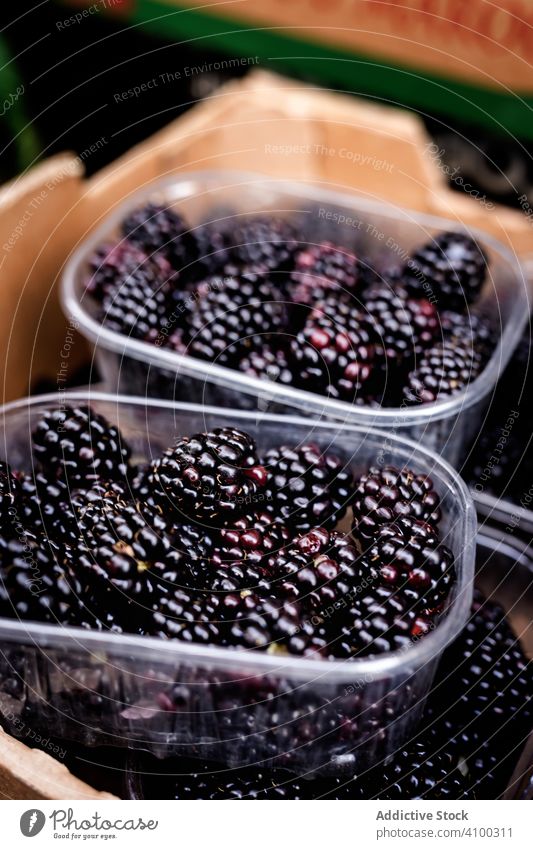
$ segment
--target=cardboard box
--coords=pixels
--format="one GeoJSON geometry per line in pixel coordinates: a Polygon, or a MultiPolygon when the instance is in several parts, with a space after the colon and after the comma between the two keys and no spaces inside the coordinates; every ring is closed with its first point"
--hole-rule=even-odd
{"type": "MultiPolygon", "coordinates": [[[[3,400],[27,394],[35,380],[56,378],[62,345],[69,328],[69,320],[59,311],[58,288],[62,264],[82,239],[127,196],[154,179],[191,170],[217,168],[251,170],[278,177],[305,180],[440,215],[491,232],[518,255],[533,252],[533,231],[525,215],[495,205],[491,208],[468,195],[451,191],[422,123],[409,114],[318,90],[262,72],[254,72],[243,80],[228,85],[89,180],[84,180],[82,160],[70,153],[54,157],[0,190],[0,238],[2,266],[0,355],[4,363],[3,400]]],[[[79,781],[47,754],[29,748],[0,732],[0,791],[9,798],[109,798],[79,781]]],[[[73,370],[91,355],[84,341],[78,337],[71,348],[70,365],[73,370]]]]}

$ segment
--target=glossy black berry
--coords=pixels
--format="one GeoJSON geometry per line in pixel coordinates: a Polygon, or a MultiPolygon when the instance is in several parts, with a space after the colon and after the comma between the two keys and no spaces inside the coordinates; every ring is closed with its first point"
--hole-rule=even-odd
{"type": "Polygon", "coordinates": [[[436,529],[441,518],[440,499],[429,476],[417,473],[407,468],[400,468],[394,466],[372,467],[355,482],[355,496],[352,503],[353,517],[353,533],[364,548],[367,542],[375,538],[381,526],[392,523],[401,517],[410,517],[429,523],[436,529]]]}
{"type": "Polygon", "coordinates": [[[268,470],[269,477],[265,492],[265,509],[298,532],[304,532],[314,527],[334,528],[345,514],[353,487],[353,477],[349,469],[337,455],[323,451],[315,444],[299,446],[283,446],[267,451],[261,458],[262,465],[268,470]]]}
{"type": "Polygon", "coordinates": [[[282,335],[288,326],[288,316],[285,302],[277,289],[263,277],[252,272],[246,272],[239,276],[234,275],[206,280],[202,285],[201,295],[192,308],[189,323],[189,354],[220,365],[233,366],[251,351],[259,349],[278,333],[282,335]]]}
{"type": "Polygon", "coordinates": [[[0,554],[0,615],[25,621],[30,620],[58,624],[77,624],[82,586],[77,577],[73,551],[63,546],[57,546],[42,535],[33,533],[27,536],[21,534],[6,543],[2,542],[0,554]]]}
{"type": "Polygon", "coordinates": [[[450,309],[461,312],[478,297],[487,272],[487,260],[482,250],[472,238],[465,233],[445,232],[440,234],[416,251],[404,266],[402,277],[409,290],[416,295],[434,299],[440,310],[450,309]]]}
{"type": "Polygon", "coordinates": [[[142,264],[121,275],[113,285],[109,285],[103,297],[101,315],[104,325],[111,330],[126,336],[145,341],[156,341],[166,323],[169,310],[167,295],[169,278],[161,275],[155,264],[148,259],[142,264]]]}
{"type": "Polygon", "coordinates": [[[310,316],[302,329],[292,341],[290,346],[291,358],[300,388],[320,393],[336,399],[351,401],[368,390],[374,372],[376,353],[372,329],[360,314],[353,314],[350,321],[345,313],[351,313],[351,307],[342,301],[336,304],[323,302],[310,316]]]}
{"type": "Polygon", "coordinates": [[[379,788],[372,797],[381,800],[431,799],[454,800],[475,798],[468,788],[468,781],[454,762],[452,755],[446,750],[446,740],[442,738],[440,748],[434,745],[433,735],[430,735],[428,740],[422,738],[396,753],[379,766],[379,788]]]}
{"type": "Polygon", "coordinates": [[[409,374],[404,391],[404,400],[411,405],[433,403],[440,399],[455,395],[468,387],[479,375],[484,365],[484,358],[470,343],[458,338],[452,338],[431,348],[420,358],[416,368],[409,374]]]}
{"type": "Polygon", "coordinates": [[[275,593],[282,598],[298,602],[303,609],[315,611],[324,621],[329,619],[340,620],[343,614],[339,612],[341,601],[347,601],[359,591],[362,575],[359,553],[350,537],[338,532],[328,532],[325,528],[315,527],[295,540],[271,559],[271,574],[275,593]]]}
{"type": "Polygon", "coordinates": [[[231,238],[232,247],[231,251],[234,261],[243,268],[272,272],[282,272],[288,270],[292,265],[298,245],[296,232],[290,223],[283,219],[270,216],[257,216],[244,220],[234,228],[231,238]]]}
{"type": "Polygon", "coordinates": [[[369,588],[359,594],[346,613],[342,627],[339,632],[334,621],[331,626],[330,657],[374,656],[396,651],[404,651],[430,632],[432,627],[431,618],[423,611],[419,612],[415,610],[405,596],[385,586],[374,585],[369,575],[369,588]]]}
{"type": "Polygon", "coordinates": [[[292,386],[295,382],[295,377],[287,356],[283,349],[274,349],[268,344],[255,350],[251,350],[247,356],[240,360],[239,365],[239,370],[252,377],[260,379],[266,382],[277,383],[286,386],[292,386]]]}
{"type": "Polygon", "coordinates": [[[439,322],[436,307],[428,300],[422,297],[416,298],[409,296],[405,289],[399,286],[383,282],[370,287],[364,294],[364,309],[368,315],[377,339],[376,344],[384,381],[390,380],[394,382],[398,381],[398,372],[412,366],[418,356],[436,341],[439,331],[439,322]]]}
{"type": "Polygon", "coordinates": [[[32,438],[33,455],[45,474],[54,478],[61,477],[68,480],[70,485],[84,486],[98,480],[124,480],[130,473],[129,461],[130,457],[130,450],[117,428],[87,406],[65,407],[45,412],[33,431],[32,438]]]}
{"type": "Polygon", "coordinates": [[[290,296],[295,302],[308,305],[314,305],[322,300],[330,294],[354,293],[358,278],[358,266],[356,256],[345,249],[328,242],[317,244],[311,244],[296,254],[293,270],[290,277],[290,296]]]}
{"type": "Polygon", "coordinates": [[[271,559],[289,543],[292,535],[287,527],[264,511],[242,515],[232,520],[231,524],[208,536],[205,531],[194,534],[189,526],[179,526],[174,536],[180,543],[187,562],[187,583],[193,588],[220,593],[225,593],[246,590],[256,590],[269,595],[272,591],[271,582],[275,576],[271,559]]]}
{"type": "Polygon", "coordinates": [[[150,203],[145,206],[135,210],[124,219],[122,226],[122,232],[125,238],[137,246],[149,256],[159,253],[168,259],[174,269],[179,271],[190,262],[195,255],[195,245],[194,240],[183,218],[172,209],[158,204],[150,203]]]}
{"type": "Polygon", "coordinates": [[[207,523],[215,523],[247,512],[256,497],[263,493],[268,475],[257,459],[255,443],[249,435],[235,428],[226,427],[180,439],[152,464],[149,475],[150,483],[155,498],[165,512],[207,523]]]}
{"type": "Polygon", "coordinates": [[[438,542],[438,535],[433,527],[424,522],[409,518],[402,518],[392,525],[382,525],[375,539],[362,557],[362,571],[374,581],[402,593],[407,601],[413,608],[434,610],[439,608],[446,599],[455,580],[454,558],[450,550],[438,542]]]}

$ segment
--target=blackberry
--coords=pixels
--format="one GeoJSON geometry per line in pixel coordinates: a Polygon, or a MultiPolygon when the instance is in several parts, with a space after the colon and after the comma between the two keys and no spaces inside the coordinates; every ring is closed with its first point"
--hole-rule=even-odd
{"type": "Polygon", "coordinates": [[[409,297],[405,289],[384,282],[369,288],[365,294],[364,306],[370,318],[373,329],[379,341],[377,345],[384,373],[391,368],[395,374],[399,370],[411,366],[418,356],[435,342],[439,329],[437,310],[427,299],[409,297]]]}
{"type": "Polygon", "coordinates": [[[268,470],[269,478],[265,491],[265,509],[274,516],[279,518],[296,531],[305,532],[316,526],[331,529],[344,517],[353,485],[353,476],[339,457],[328,453],[323,453],[317,445],[310,444],[296,447],[286,446],[271,449],[262,456],[261,463],[268,470]]]}
{"type": "MultiPolygon", "coordinates": [[[[473,798],[468,789],[468,782],[454,762],[449,752],[442,748],[438,751],[432,751],[432,741],[420,739],[395,754],[379,766],[379,787],[372,798],[386,800],[431,799],[455,800],[473,798]]],[[[446,741],[441,740],[441,745],[446,741]]]]}
{"type": "Polygon", "coordinates": [[[464,347],[466,351],[472,350],[479,370],[488,362],[494,349],[494,341],[495,335],[493,323],[486,317],[481,314],[469,312],[465,313],[458,313],[450,311],[445,311],[440,316],[442,330],[445,342],[450,342],[464,347]]]}
{"type": "Polygon", "coordinates": [[[145,341],[155,341],[166,322],[167,312],[167,298],[168,278],[159,276],[153,263],[148,260],[144,264],[132,269],[107,289],[102,301],[102,321],[109,329],[126,336],[145,341]]]}
{"type": "Polygon", "coordinates": [[[315,623],[305,617],[304,612],[298,603],[273,597],[259,595],[249,590],[245,590],[238,593],[229,593],[221,597],[219,611],[226,628],[222,644],[243,649],[262,649],[271,654],[294,654],[300,656],[325,656],[327,647],[326,632],[321,623],[315,623]]]}
{"type": "Polygon", "coordinates": [[[231,252],[235,262],[246,269],[273,272],[283,272],[289,270],[292,266],[298,245],[296,232],[290,224],[283,219],[270,216],[255,216],[238,225],[233,232],[231,252]]]}
{"type": "Polygon", "coordinates": [[[285,352],[281,349],[272,349],[269,345],[265,345],[257,350],[253,350],[239,362],[239,370],[253,377],[287,386],[292,386],[295,381],[295,377],[289,363],[285,352]]]}
{"type": "Polygon", "coordinates": [[[123,235],[142,250],[149,256],[160,252],[170,262],[173,268],[179,271],[196,255],[194,238],[189,231],[187,225],[180,215],[171,209],[154,203],[150,203],[134,211],[124,219],[122,226],[123,235]]]}
{"type": "Polygon", "coordinates": [[[471,237],[464,233],[446,232],[440,234],[416,251],[404,266],[402,277],[410,292],[417,296],[434,297],[440,310],[449,309],[461,312],[478,297],[486,275],[487,261],[483,251],[471,237]]]}
{"type": "Polygon", "coordinates": [[[362,571],[384,586],[401,591],[407,600],[413,607],[434,610],[439,608],[445,600],[455,580],[454,558],[450,550],[445,546],[439,543],[435,529],[424,522],[408,518],[400,518],[395,524],[381,526],[375,539],[362,557],[362,571]]]}
{"type": "Polygon", "coordinates": [[[362,578],[358,551],[350,538],[343,534],[315,527],[278,553],[272,557],[271,570],[272,578],[275,582],[275,591],[278,596],[288,600],[298,602],[303,610],[312,610],[327,619],[338,609],[341,599],[356,592],[362,578]]]}
{"type": "Polygon", "coordinates": [[[404,388],[404,398],[406,402],[412,405],[416,404],[433,403],[441,398],[452,396],[466,388],[480,373],[484,364],[482,356],[468,343],[460,339],[455,338],[431,348],[425,353],[414,370],[409,374],[407,384],[404,388]]]}
{"type": "Polygon", "coordinates": [[[224,645],[224,637],[222,627],[218,619],[218,611],[221,603],[219,598],[216,594],[201,593],[182,587],[176,587],[175,589],[159,599],[146,625],[146,633],[168,639],[175,639],[183,642],[216,645],[224,645]]]}
{"type": "Polygon", "coordinates": [[[14,511],[16,514],[16,505],[20,497],[20,485],[19,481],[12,473],[10,466],[5,461],[0,461],[0,522],[3,528],[11,523],[14,517],[14,511]]]}
{"type": "Polygon", "coordinates": [[[375,364],[375,348],[373,335],[371,329],[363,319],[355,317],[351,325],[347,326],[346,303],[338,303],[333,313],[325,303],[315,310],[303,328],[292,341],[290,347],[291,355],[301,388],[351,402],[370,386],[375,364]]]}
{"type": "Polygon", "coordinates": [[[82,405],[74,407],[70,406],[45,412],[33,432],[32,437],[33,454],[45,474],[53,477],[67,479],[71,485],[85,486],[97,480],[125,480],[130,473],[130,450],[117,428],[87,406],[82,405]]]}
{"type": "MultiPolygon", "coordinates": [[[[90,275],[87,280],[85,286],[85,291],[98,301],[102,302],[105,296],[109,294],[110,290],[117,288],[123,280],[135,273],[141,268],[145,269],[146,277],[155,272],[156,267],[153,262],[149,261],[145,253],[136,246],[127,240],[122,240],[119,244],[104,245],[97,249],[90,259],[89,264],[90,275]]],[[[161,270],[164,274],[165,265],[161,270]]]]}
{"type": "Polygon", "coordinates": [[[329,242],[325,242],[320,244],[310,245],[296,254],[293,271],[291,272],[289,292],[291,299],[296,302],[308,305],[313,305],[322,300],[330,293],[353,292],[356,287],[358,275],[358,267],[356,257],[348,251],[329,242]]]}
{"type": "Polygon", "coordinates": [[[526,659],[517,640],[506,621],[504,611],[500,606],[476,593],[470,619],[461,635],[444,653],[430,700],[430,706],[436,726],[443,727],[447,733],[452,729],[460,744],[462,753],[467,760],[476,791],[481,798],[492,798],[502,793],[511,774],[524,742],[533,725],[533,687],[531,673],[531,662],[526,659]]]}
{"type": "Polygon", "coordinates": [[[187,558],[188,582],[190,586],[204,590],[209,589],[214,592],[232,592],[250,589],[271,593],[272,568],[268,560],[288,543],[290,536],[289,530],[278,521],[273,522],[271,515],[265,512],[243,515],[235,519],[229,527],[223,528],[211,538],[206,538],[204,533],[198,535],[196,539],[190,529],[186,527],[184,539],[181,528],[176,534],[187,558]]]}
{"type": "Polygon", "coordinates": [[[63,479],[59,478],[50,479],[46,474],[36,472],[33,477],[24,477],[21,482],[22,503],[25,526],[32,531],[36,530],[59,545],[64,544],[75,546],[78,536],[78,520],[74,503],[75,495],[71,493],[67,484],[63,479]]]}
{"type": "Polygon", "coordinates": [[[185,272],[187,277],[196,280],[200,280],[222,273],[229,260],[228,237],[213,224],[202,224],[190,232],[194,242],[194,262],[185,272]]]}
{"type": "Polygon", "coordinates": [[[190,343],[189,352],[193,356],[225,366],[234,366],[251,350],[257,349],[277,333],[282,333],[288,328],[288,314],[280,293],[263,277],[252,272],[246,272],[239,276],[229,276],[222,278],[212,278],[204,282],[201,296],[192,309],[189,322],[190,343]]]}
{"type": "Polygon", "coordinates": [[[355,482],[355,497],[352,505],[353,515],[353,532],[364,548],[368,540],[374,540],[381,526],[391,524],[398,518],[408,516],[429,523],[436,529],[441,518],[440,499],[429,476],[416,473],[405,467],[386,466],[382,468],[372,467],[355,482]]]}
{"type": "Polygon", "coordinates": [[[308,800],[325,798],[332,799],[363,799],[362,788],[356,780],[346,781],[339,779],[305,778],[301,779],[289,772],[282,769],[266,769],[259,767],[246,767],[234,769],[221,769],[220,765],[203,761],[180,759],[167,764],[163,775],[158,763],[156,773],[149,781],[142,779],[142,797],[155,799],[170,798],[177,800],[192,799],[196,800],[219,799],[243,800],[247,799],[268,800],[308,800]]]}
{"type": "Polygon", "coordinates": [[[431,618],[427,613],[414,611],[405,597],[384,586],[375,586],[360,594],[344,616],[342,626],[338,629],[338,623],[333,621],[331,630],[330,657],[373,656],[407,649],[412,643],[426,635],[432,628],[431,618]]]}
{"type": "Polygon", "coordinates": [[[490,349],[493,345],[494,329],[489,319],[482,314],[469,311],[465,313],[459,313],[449,310],[445,310],[439,313],[442,332],[445,337],[449,337],[461,339],[472,343],[483,349],[490,349]]]}
{"type": "Polygon", "coordinates": [[[172,547],[166,524],[160,516],[146,512],[142,515],[137,505],[111,489],[101,496],[90,500],[80,512],[79,577],[84,583],[84,599],[87,609],[100,620],[108,613],[112,613],[118,626],[126,630],[142,630],[148,609],[162,601],[161,596],[166,592],[165,579],[175,553],[172,547]]]}
{"type": "Polygon", "coordinates": [[[0,615],[25,621],[29,620],[61,624],[76,624],[78,617],[79,601],[81,593],[81,585],[76,576],[72,551],[63,547],[59,547],[39,535],[34,534],[30,536],[13,539],[3,545],[0,560],[0,615]]]}
{"type": "Polygon", "coordinates": [[[154,497],[163,511],[202,521],[214,522],[240,515],[246,511],[250,503],[263,492],[267,479],[267,472],[258,462],[255,443],[251,437],[238,429],[226,427],[180,439],[152,464],[148,479],[154,497]]]}

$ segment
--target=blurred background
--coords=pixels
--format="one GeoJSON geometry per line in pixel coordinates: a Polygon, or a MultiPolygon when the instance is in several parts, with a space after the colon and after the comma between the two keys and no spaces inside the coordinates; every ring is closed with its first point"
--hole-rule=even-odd
{"type": "Polygon", "coordinates": [[[441,160],[450,168],[450,186],[459,190],[461,177],[477,191],[511,206],[520,206],[520,196],[533,197],[533,171],[531,163],[533,78],[527,59],[531,42],[532,4],[486,4],[484,0],[433,2],[399,0],[385,4],[367,0],[284,0],[213,3],[160,0],[25,0],[3,4],[0,49],[0,177],[5,180],[25,169],[35,160],[66,149],[80,154],[95,145],[84,165],[91,174],[210,94],[226,79],[241,76],[258,66],[326,87],[418,111],[438,147],[441,160]]]}

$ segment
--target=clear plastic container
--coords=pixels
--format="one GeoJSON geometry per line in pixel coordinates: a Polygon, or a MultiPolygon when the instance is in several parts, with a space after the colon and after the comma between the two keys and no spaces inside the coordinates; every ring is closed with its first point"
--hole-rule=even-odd
{"type": "MultiPolygon", "coordinates": [[[[480,530],[477,537],[476,558],[477,583],[488,598],[502,605],[524,650],[530,657],[533,653],[533,631],[530,626],[533,603],[533,551],[510,535],[503,535],[498,526],[484,525],[480,530]]],[[[126,798],[136,800],[155,798],[169,798],[174,776],[194,771],[193,762],[179,760],[159,765],[141,753],[132,753],[127,766],[124,784],[124,794],[126,798]]],[[[532,735],[525,741],[522,749],[518,746],[508,767],[508,776],[501,775],[502,784],[498,787],[497,794],[510,798],[533,798],[533,728],[532,735]]],[[[221,766],[219,778],[224,782],[224,770],[221,766]]],[[[518,741],[513,737],[512,750],[518,741]]],[[[299,782],[304,788],[306,782],[299,782]]]]}
{"type": "Polygon", "coordinates": [[[348,771],[398,747],[417,722],[440,655],[463,627],[471,604],[476,520],[472,500],[462,480],[441,458],[410,442],[345,424],[224,410],[91,393],[39,397],[14,402],[0,410],[4,436],[2,452],[15,468],[31,469],[30,433],[44,410],[72,401],[87,402],[119,426],[138,460],[146,459],[166,446],[178,435],[231,424],[252,433],[262,451],[276,445],[312,441],[339,454],[358,473],[374,462],[405,464],[431,476],[442,500],[443,538],[455,554],[457,577],[444,615],[432,632],[405,651],[374,658],[331,662],[209,647],[135,636],[111,634],[0,619],[0,708],[16,734],[19,720],[27,727],[45,728],[48,734],[89,744],[129,745],[148,750],[161,757],[176,754],[213,759],[235,765],[258,762],[281,763],[297,770],[348,771]]]}
{"type": "Polygon", "coordinates": [[[80,331],[95,344],[98,364],[108,389],[136,395],[167,398],[232,407],[284,412],[290,410],[317,418],[324,416],[366,427],[376,426],[423,443],[457,465],[470,441],[478,431],[490,393],[520,337],[529,309],[528,291],[523,269],[514,256],[493,238],[480,232],[475,234],[490,260],[488,276],[481,297],[481,305],[491,316],[498,330],[494,353],[483,371],[463,392],[428,406],[375,409],[355,406],[301,390],[286,387],[120,335],[103,326],[97,318],[96,306],[84,292],[88,260],[95,248],[103,242],[120,237],[120,223],[128,212],[150,200],[161,202],[182,212],[193,228],[204,221],[239,221],[239,216],[268,211],[292,219],[311,241],[326,238],[355,251],[381,266],[396,262],[435,234],[452,226],[449,221],[309,185],[251,174],[227,172],[196,172],[151,184],[131,196],[79,247],[65,268],[61,298],[66,314],[79,324],[80,331]]]}

